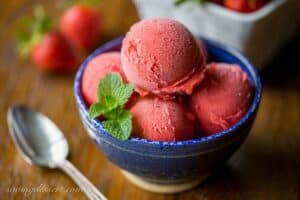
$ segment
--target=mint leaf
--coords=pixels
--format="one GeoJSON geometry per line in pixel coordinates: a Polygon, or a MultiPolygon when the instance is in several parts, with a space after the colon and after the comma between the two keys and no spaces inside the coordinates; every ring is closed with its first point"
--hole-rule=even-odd
{"type": "Polygon", "coordinates": [[[97,91],[97,100],[107,107],[115,108],[118,106],[123,106],[128,100],[131,95],[132,95],[134,87],[130,84],[123,84],[122,79],[120,75],[116,73],[111,73],[113,74],[109,74],[104,78],[100,81],[97,91]]]}
{"type": "Polygon", "coordinates": [[[133,92],[134,88],[133,84],[124,84],[120,75],[116,73],[106,75],[103,79],[100,80],[97,90],[97,102],[92,105],[89,109],[89,117],[94,118],[103,115],[107,120],[102,122],[103,126],[112,136],[121,140],[127,140],[130,135],[132,130],[131,113],[124,109],[124,106],[129,99],[133,92]]]}
{"type": "Polygon", "coordinates": [[[102,104],[98,103],[96,103],[92,105],[91,106],[89,109],[89,116],[90,118],[94,118],[98,116],[102,115],[107,112],[107,108],[105,108],[102,104]]]}
{"type": "Polygon", "coordinates": [[[105,115],[107,119],[115,119],[119,118],[119,117],[122,113],[124,110],[123,106],[118,106],[120,107],[116,107],[115,109],[105,112],[105,115]]]}
{"type": "Polygon", "coordinates": [[[120,75],[116,73],[106,75],[102,80],[100,80],[97,90],[97,105],[93,104],[90,109],[90,118],[94,118],[102,114],[111,116],[110,117],[110,118],[114,118],[112,113],[116,112],[117,110],[121,110],[132,94],[134,89],[133,85],[129,84],[124,84],[120,75]]]}
{"type": "Polygon", "coordinates": [[[103,104],[107,106],[109,105],[113,105],[117,104],[117,97],[113,96],[113,90],[122,87],[122,81],[120,76],[116,74],[109,74],[101,80],[98,86],[97,93],[97,100],[103,104]]]}
{"type": "Polygon", "coordinates": [[[123,141],[127,140],[130,136],[132,129],[132,122],[131,118],[132,118],[131,114],[129,111],[125,111],[121,113],[121,114],[117,119],[113,119],[102,122],[103,125],[106,130],[114,137],[118,139],[123,141]]]}
{"type": "Polygon", "coordinates": [[[118,104],[120,105],[124,105],[128,100],[132,94],[134,89],[134,86],[131,84],[127,84],[125,85],[120,86],[122,87],[117,88],[114,90],[113,91],[113,96],[117,97],[118,99],[118,104]]]}

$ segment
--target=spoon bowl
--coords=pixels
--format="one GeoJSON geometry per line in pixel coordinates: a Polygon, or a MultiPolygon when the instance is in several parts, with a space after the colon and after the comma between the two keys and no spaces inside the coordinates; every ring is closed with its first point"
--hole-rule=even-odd
{"type": "Polygon", "coordinates": [[[68,154],[69,149],[68,144],[63,134],[59,128],[50,120],[41,113],[35,112],[26,107],[21,105],[17,105],[8,110],[8,122],[10,131],[12,134],[13,139],[17,145],[20,152],[24,156],[25,160],[31,164],[35,164],[39,166],[53,168],[57,167],[59,163],[63,162],[66,158],[68,154]]]}
{"type": "Polygon", "coordinates": [[[19,105],[10,108],[7,115],[7,120],[10,133],[19,151],[26,161],[33,165],[37,165],[42,167],[55,168],[59,168],[68,174],[91,200],[106,200],[106,197],[98,191],[96,187],[91,184],[70,162],[66,160],[68,154],[69,148],[67,141],[62,132],[51,120],[41,113],[33,111],[25,106],[19,105]]]}

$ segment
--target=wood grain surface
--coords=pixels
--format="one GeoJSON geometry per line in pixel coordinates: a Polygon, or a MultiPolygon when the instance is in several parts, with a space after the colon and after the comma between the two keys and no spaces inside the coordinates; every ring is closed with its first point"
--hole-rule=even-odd
{"type": "MultiPolygon", "coordinates": [[[[41,1],[49,14],[58,19],[58,13],[57,6],[59,1],[49,0],[40,1],[36,0],[1,0],[0,7],[0,145],[0,199],[86,199],[85,195],[79,191],[75,184],[65,175],[61,171],[43,169],[29,165],[20,157],[9,135],[6,123],[6,115],[8,107],[17,103],[22,103],[42,112],[55,121],[65,134],[69,142],[70,148],[70,161],[110,199],[167,200],[175,200],[184,199],[188,200],[245,199],[300,199],[300,66],[299,62],[300,54],[300,35],[293,40],[288,46],[283,48],[266,69],[261,72],[264,83],[264,89],[261,106],[253,128],[248,138],[239,150],[221,170],[210,176],[206,182],[192,190],[174,195],[167,195],[155,194],[141,190],[127,181],[120,172],[118,168],[105,158],[85,132],[78,116],[73,95],[73,83],[74,73],[68,76],[62,75],[46,75],[38,72],[30,61],[20,59],[16,52],[14,36],[16,29],[16,22],[20,16],[30,14],[34,5],[41,1]],[[10,191],[14,188],[23,189],[23,191],[16,192],[10,191]]],[[[111,39],[126,32],[132,23],[139,19],[130,0],[102,0],[99,6],[104,20],[105,30],[103,41],[111,39]]]]}

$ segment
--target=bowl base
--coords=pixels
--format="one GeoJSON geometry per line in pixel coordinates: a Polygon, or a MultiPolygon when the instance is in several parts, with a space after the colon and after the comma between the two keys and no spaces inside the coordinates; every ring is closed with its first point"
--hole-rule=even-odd
{"type": "Polygon", "coordinates": [[[143,189],[151,192],[160,193],[169,193],[169,194],[173,193],[177,193],[185,191],[190,189],[196,186],[204,181],[208,176],[208,174],[205,174],[195,180],[178,184],[160,184],[147,181],[146,181],[140,177],[133,174],[127,171],[123,170],[121,170],[124,175],[130,182],[139,187],[143,189]]]}

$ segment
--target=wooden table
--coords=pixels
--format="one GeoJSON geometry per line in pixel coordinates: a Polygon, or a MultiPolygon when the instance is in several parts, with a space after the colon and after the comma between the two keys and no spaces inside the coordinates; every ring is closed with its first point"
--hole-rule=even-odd
{"type": "MultiPolygon", "coordinates": [[[[261,74],[264,81],[264,91],[261,106],[254,126],[247,140],[237,153],[233,156],[223,169],[213,175],[204,183],[190,191],[175,195],[167,195],[155,194],[141,190],[127,181],[120,172],[117,167],[107,160],[88,136],[84,130],[76,110],[73,94],[73,74],[68,76],[51,76],[39,73],[29,60],[20,60],[17,55],[14,38],[16,28],[15,23],[20,16],[28,14],[32,11],[32,7],[39,0],[11,0],[1,2],[0,9],[0,96],[0,199],[85,199],[85,195],[78,191],[76,185],[65,175],[61,171],[43,169],[31,166],[24,162],[17,152],[8,133],[6,122],[6,113],[9,106],[18,103],[23,103],[44,113],[54,120],[66,135],[70,145],[70,160],[75,165],[110,199],[137,199],[141,200],[152,199],[158,200],[167,199],[207,200],[218,199],[300,199],[300,65],[298,61],[300,57],[300,36],[294,39],[273,61],[261,74]],[[15,187],[24,192],[8,192],[15,187]],[[34,189],[41,192],[33,192],[34,189]]],[[[139,19],[130,0],[102,0],[100,7],[105,23],[105,36],[103,40],[109,39],[126,32],[131,24],[139,19]]],[[[42,1],[49,13],[57,19],[58,13],[54,2],[60,1],[42,1]]]]}

